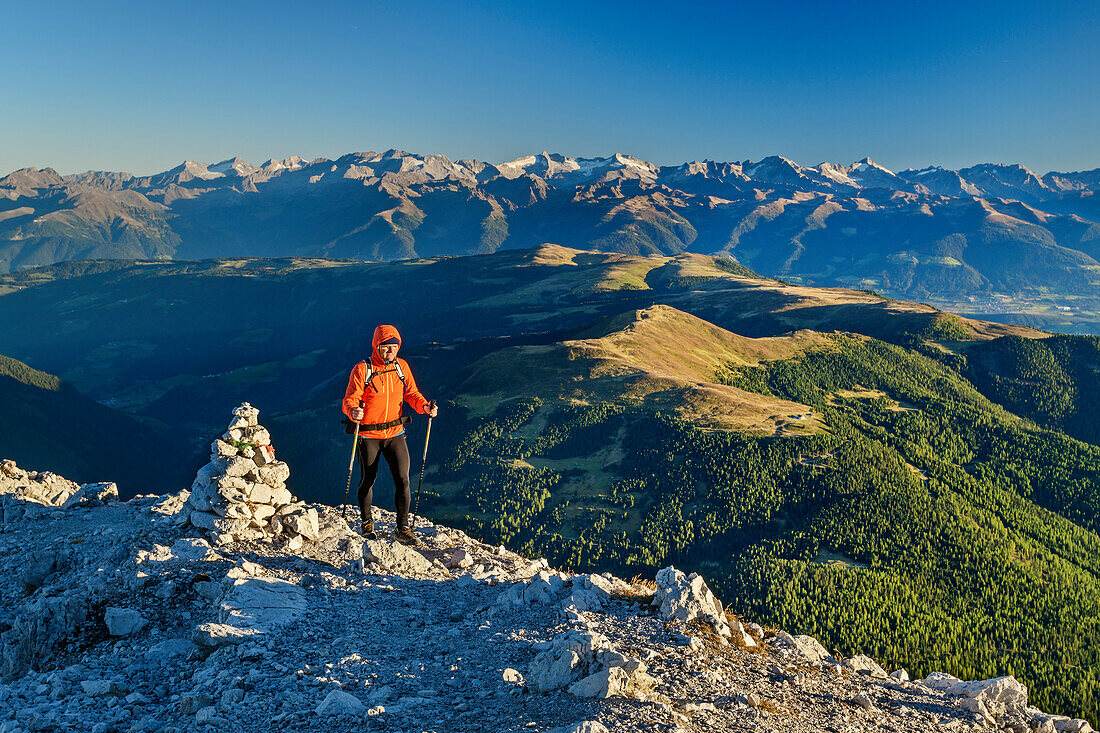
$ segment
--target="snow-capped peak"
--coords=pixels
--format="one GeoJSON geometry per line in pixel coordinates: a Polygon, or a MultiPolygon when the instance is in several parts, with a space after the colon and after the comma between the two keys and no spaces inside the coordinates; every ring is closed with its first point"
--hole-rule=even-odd
{"type": "Polygon", "coordinates": [[[236,175],[243,177],[255,172],[258,169],[239,157],[234,157],[209,166],[207,168],[209,172],[224,175],[230,175],[232,171],[236,175]]]}

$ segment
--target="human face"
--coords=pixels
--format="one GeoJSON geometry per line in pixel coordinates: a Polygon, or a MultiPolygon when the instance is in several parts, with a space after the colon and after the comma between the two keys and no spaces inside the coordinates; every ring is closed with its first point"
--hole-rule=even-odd
{"type": "Polygon", "coordinates": [[[394,361],[399,349],[399,345],[395,344],[385,344],[377,346],[378,353],[382,360],[388,363],[394,361]]]}

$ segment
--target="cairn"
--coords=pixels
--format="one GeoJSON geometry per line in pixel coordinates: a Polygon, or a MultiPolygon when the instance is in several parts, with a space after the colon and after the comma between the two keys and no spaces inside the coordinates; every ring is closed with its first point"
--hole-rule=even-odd
{"type": "Polygon", "coordinates": [[[210,531],[216,544],[223,545],[266,538],[284,537],[288,550],[299,550],[306,541],[316,541],[320,535],[317,511],[297,500],[285,486],[291,472],[287,463],[276,460],[270,434],[258,421],[259,411],[246,402],[235,408],[228,430],[211,444],[211,461],[198,471],[188,500],[189,522],[196,527],[210,531]]]}

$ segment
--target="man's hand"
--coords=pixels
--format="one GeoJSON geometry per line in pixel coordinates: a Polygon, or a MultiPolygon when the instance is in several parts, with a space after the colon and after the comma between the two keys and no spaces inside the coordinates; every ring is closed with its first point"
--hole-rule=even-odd
{"type": "Polygon", "coordinates": [[[426,414],[430,417],[435,418],[438,414],[438,404],[433,400],[427,403],[427,410],[426,414]]]}
{"type": "Polygon", "coordinates": [[[358,423],[361,422],[364,415],[363,408],[357,407],[350,412],[350,416],[352,420],[358,423]]]}

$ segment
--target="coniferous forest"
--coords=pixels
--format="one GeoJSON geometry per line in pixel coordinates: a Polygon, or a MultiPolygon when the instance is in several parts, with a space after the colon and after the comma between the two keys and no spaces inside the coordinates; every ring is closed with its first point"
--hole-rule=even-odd
{"type": "Polygon", "coordinates": [[[833,334],[826,344],[794,358],[719,369],[717,382],[810,405],[828,428],[802,437],[777,437],[700,429],[668,415],[647,413],[625,403],[549,404],[537,398],[511,400],[483,419],[467,419],[458,404],[440,424],[449,452],[438,475],[434,515],[466,527],[492,542],[506,542],[570,567],[643,574],[668,562],[705,573],[733,613],[814,637],[842,655],[866,653],[920,677],[938,669],[970,680],[1012,673],[1032,688],[1034,702],[1043,707],[1095,719],[1100,709],[1100,448],[1038,424],[1038,417],[1087,439],[1090,383],[1080,384],[1060,413],[1040,408],[1010,412],[985,396],[1034,404],[1011,386],[1040,375],[1047,380],[1035,399],[1056,403],[1063,388],[1046,364],[1069,349],[1096,349],[1093,340],[1060,336],[1040,352],[1026,339],[988,341],[961,355],[919,345],[910,348],[857,335],[833,334]],[[604,469],[606,481],[573,501],[569,486],[591,467],[584,461],[614,440],[631,449],[604,469]]]}

